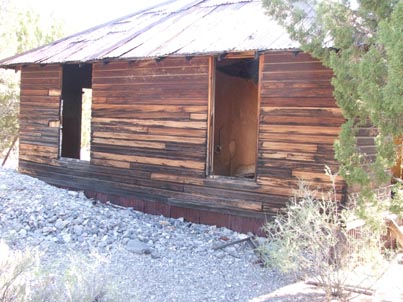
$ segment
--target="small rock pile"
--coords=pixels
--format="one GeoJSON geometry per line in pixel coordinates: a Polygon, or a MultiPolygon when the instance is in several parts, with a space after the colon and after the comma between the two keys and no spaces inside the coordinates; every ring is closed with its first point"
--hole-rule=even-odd
{"type": "Polygon", "coordinates": [[[258,259],[249,246],[244,243],[217,250],[212,247],[247,237],[227,229],[191,223],[180,219],[175,219],[141,213],[130,208],[122,208],[107,203],[105,204],[86,198],[83,193],[56,188],[34,178],[23,175],[11,170],[0,169],[0,238],[6,241],[12,248],[38,247],[49,258],[71,251],[79,251],[86,253],[93,251],[110,255],[112,262],[112,268],[121,279],[120,286],[130,286],[140,301],[245,301],[280,285],[281,281],[277,276],[256,264],[258,259]]]}
{"type": "Polygon", "coordinates": [[[246,235],[236,233],[224,228],[195,224],[185,222],[183,218],[175,219],[141,213],[130,208],[123,208],[108,204],[104,204],[86,198],[83,192],[70,191],[50,186],[37,179],[24,176],[5,170],[1,170],[0,177],[8,175],[9,181],[3,181],[0,185],[0,225],[2,237],[22,248],[24,246],[40,246],[43,250],[55,245],[68,245],[73,249],[88,251],[95,249],[110,250],[117,246],[125,246],[128,251],[138,254],[150,254],[156,258],[161,253],[165,254],[169,251],[188,251],[192,253],[202,253],[211,252],[213,242],[220,244],[219,239],[238,240],[246,235]]]}

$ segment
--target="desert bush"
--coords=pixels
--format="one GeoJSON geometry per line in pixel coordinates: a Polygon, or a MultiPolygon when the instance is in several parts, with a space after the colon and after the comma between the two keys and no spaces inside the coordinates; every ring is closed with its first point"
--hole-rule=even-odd
{"type": "Polygon", "coordinates": [[[54,259],[45,264],[40,262],[40,255],[36,250],[16,251],[12,251],[4,242],[0,242],[0,302],[95,302],[124,301],[124,293],[117,291],[115,281],[112,276],[107,273],[107,258],[95,253],[88,256],[77,253],[70,254],[60,260],[54,259]]]}
{"type": "Polygon", "coordinates": [[[348,230],[347,223],[355,215],[352,210],[341,209],[333,189],[325,193],[313,190],[304,182],[300,182],[299,189],[294,198],[291,199],[285,210],[265,225],[264,229],[267,234],[267,240],[260,250],[266,260],[266,265],[282,272],[294,274],[297,278],[308,279],[312,280],[324,290],[328,300],[337,297],[342,300],[348,300],[349,296],[345,289],[352,285],[357,286],[362,284],[380,269],[383,258],[381,252],[380,234],[375,234],[379,229],[374,230],[365,224],[354,230],[348,230]]]}
{"type": "Polygon", "coordinates": [[[104,257],[96,253],[86,256],[79,254],[70,254],[60,263],[53,263],[52,267],[42,266],[35,271],[35,276],[30,284],[29,301],[36,302],[55,302],[59,301],[70,302],[98,302],[117,301],[114,296],[111,289],[114,282],[108,278],[106,269],[108,260],[104,257]]]}
{"type": "Polygon", "coordinates": [[[0,302],[18,302],[26,301],[26,295],[29,287],[27,286],[31,271],[37,266],[38,260],[38,253],[33,251],[13,251],[2,241],[0,241],[0,302]]]}

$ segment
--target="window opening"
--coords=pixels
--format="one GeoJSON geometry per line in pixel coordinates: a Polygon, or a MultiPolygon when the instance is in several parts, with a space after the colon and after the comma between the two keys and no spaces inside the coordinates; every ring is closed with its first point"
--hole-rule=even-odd
{"type": "Polygon", "coordinates": [[[210,170],[212,175],[246,178],[255,178],[256,170],[257,146],[258,108],[258,70],[259,66],[258,59],[223,59],[215,62],[215,76],[213,106],[213,137],[210,143],[213,143],[213,148],[209,149],[215,154],[210,154],[212,159],[210,170]]]}
{"type": "Polygon", "coordinates": [[[63,66],[62,100],[61,101],[61,119],[62,123],[60,135],[60,157],[74,158],[84,160],[90,160],[91,107],[92,101],[92,66],[88,64],[84,65],[73,64],[63,66]]]}

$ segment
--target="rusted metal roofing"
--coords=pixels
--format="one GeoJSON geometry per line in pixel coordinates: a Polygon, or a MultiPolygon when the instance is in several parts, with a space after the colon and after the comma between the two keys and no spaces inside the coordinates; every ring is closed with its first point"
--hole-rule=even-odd
{"type": "Polygon", "coordinates": [[[7,59],[0,61],[0,67],[14,67],[20,65],[29,64],[76,63],[90,62],[102,60],[118,60],[152,58],[167,56],[189,56],[230,52],[257,51],[298,48],[298,44],[290,39],[285,30],[267,15],[260,0],[170,0],[154,7],[140,11],[57,41],[41,47],[7,59]]]}

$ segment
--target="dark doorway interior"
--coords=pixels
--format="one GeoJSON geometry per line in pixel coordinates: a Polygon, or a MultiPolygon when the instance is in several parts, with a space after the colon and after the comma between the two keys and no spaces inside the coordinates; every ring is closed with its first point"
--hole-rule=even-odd
{"type": "Polygon", "coordinates": [[[63,66],[62,100],[61,103],[61,118],[62,122],[61,137],[61,157],[82,159],[80,154],[82,138],[83,96],[83,89],[87,88],[91,90],[92,84],[92,65],[88,64],[82,65],[72,64],[63,66]]]}

